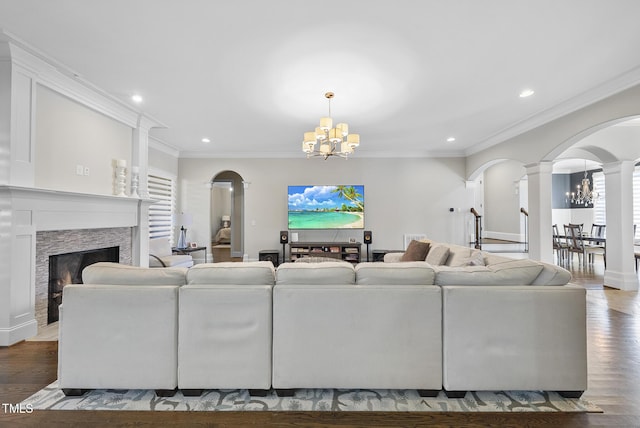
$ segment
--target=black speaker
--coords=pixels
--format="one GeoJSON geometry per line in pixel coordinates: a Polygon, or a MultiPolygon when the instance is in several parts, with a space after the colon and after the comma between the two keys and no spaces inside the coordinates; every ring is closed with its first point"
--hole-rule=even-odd
{"type": "Polygon", "coordinates": [[[283,244],[287,244],[289,239],[289,232],[287,231],[280,231],[280,243],[283,244]]]}
{"type": "Polygon", "coordinates": [[[372,242],[372,231],[366,231],[365,229],[363,237],[364,244],[371,244],[372,242]]]}
{"type": "Polygon", "coordinates": [[[259,252],[259,260],[262,261],[271,261],[276,268],[279,264],[279,250],[264,250],[259,252]]]}

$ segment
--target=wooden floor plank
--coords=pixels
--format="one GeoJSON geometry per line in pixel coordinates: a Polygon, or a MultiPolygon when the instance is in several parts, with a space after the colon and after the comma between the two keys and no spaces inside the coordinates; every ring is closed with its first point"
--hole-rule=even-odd
{"type": "MultiPolygon", "coordinates": [[[[159,426],[176,427],[190,426],[215,427],[325,427],[329,426],[349,428],[356,427],[482,427],[490,426],[509,427],[640,427],[640,299],[637,292],[620,291],[603,287],[603,267],[596,261],[595,265],[585,268],[573,264],[573,282],[588,289],[588,353],[589,375],[588,389],[582,397],[603,408],[604,414],[535,413],[416,413],[380,412],[220,412],[212,413],[186,412],[36,411],[31,414],[7,414],[0,407],[0,426],[16,426],[66,427],[81,426],[106,427],[155,427],[159,426]]],[[[0,349],[0,403],[18,403],[56,379],[57,365],[57,341],[29,341],[0,349]]]]}

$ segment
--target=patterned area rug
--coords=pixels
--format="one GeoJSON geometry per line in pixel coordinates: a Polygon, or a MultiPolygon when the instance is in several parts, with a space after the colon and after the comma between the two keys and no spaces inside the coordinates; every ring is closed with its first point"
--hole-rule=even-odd
{"type": "Polygon", "coordinates": [[[55,382],[27,399],[22,404],[31,404],[35,410],[99,410],[204,411],[385,411],[420,412],[603,412],[598,407],[582,399],[566,399],[553,392],[526,391],[510,392],[468,392],[463,399],[448,399],[442,390],[437,397],[429,398],[420,397],[416,390],[348,390],[326,389],[298,389],[293,397],[279,397],[272,391],[265,397],[250,396],[247,390],[207,390],[199,397],[185,397],[178,391],[174,397],[156,397],[154,392],[149,390],[94,390],[80,397],[65,397],[55,382]]]}

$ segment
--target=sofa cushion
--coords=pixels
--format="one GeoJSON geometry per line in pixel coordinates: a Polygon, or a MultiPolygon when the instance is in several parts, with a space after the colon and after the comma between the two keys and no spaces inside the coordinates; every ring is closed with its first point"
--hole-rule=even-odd
{"type": "Polygon", "coordinates": [[[392,263],[400,262],[401,257],[402,259],[403,252],[389,252],[391,253],[386,253],[384,256],[384,262],[394,262],[392,263]]]}
{"type": "Polygon", "coordinates": [[[184,285],[186,281],[187,268],[150,268],[138,267],[109,262],[100,262],[87,266],[82,273],[83,284],[118,285],[184,285]]]}
{"type": "Polygon", "coordinates": [[[534,285],[563,285],[567,284],[571,280],[572,276],[570,272],[562,267],[546,263],[541,263],[543,267],[541,272],[531,284],[534,285]]]}
{"type": "Polygon", "coordinates": [[[472,248],[459,245],[451,244],[446,244],[449,249],[449,256],[445,263],[448,266],[460,266],[460,264],[471,257],[473,252],[478,250],[472,248]]]}
{"type": "Polygon", "coordinates": [[[435,272],[431,266],[423,261],[418,261],[414,262],[382,263],[377,262],[363,263],[358,264],[355,268],[356,278],[356,284],[361,285],[433,285],[435,278],[435,272]]]}
{"type": "Polygon", "coordinates": [[[404,262],[417,261],[424,261],[426,257],[430,247],[429,243],[412,240],[408,246],[406,250],[402,256],[400,261],[404,262]]]}
{"type": "Polygon", "coordinates": [[[530,285],[542,271],[543,266],[539,263],[529,260],[512,260],[512,261],[490,266],[470,266],[460,267],[440,266],[436,268],[436,275],[435,284],[441,285],[530,285]]]}
{"type": "Polygon", "coordinates": [[[535,261],[523,259],[524,260],[518,260],[514,259],[512,261],[489,266],[490,270],[495,273],[500,280],[500,284],[527,285],[531,284],[541,272],[543,268],[542,264],[535,261]]]}
{"type": "Polygon", "coordinates": [[[255,262],[227,262],[198,264],[191,268],[187,273],[187,284],[207,284],[230,285],[273,285],[275,281],[275,270],[272,263],[268,261],[257,261],[255,262]]]}
{"type": "Polygon", "coordinates": [[[347,263],[340,261],[335,262],[313,263],[292,263],[288,262],[279,265],[276,271],[276,284],[313,285],[328,285],[355,284],[355,269],[351,263],[347,263]]]}
{"type": "Polygon", "coordinates": [[[449,249],[446,245],[438,244],[432,244],[426,257],[425,261],[431,265],[436,266],[443,265],[447,260],[449,256],[449,249]]]}
{"type": "Polygon", "coordinates": [[[485,263],[484,254],[480,251],[476,250],[472,251],[469,257],[455,257],[452,264],[450,264],[451,267],[462,266],[483,266],[487,263],[485,263]]]}
{"type": "Polygon", "coordinates": [[[506,257],[502,255],[497,255],[493,253],[485,252],[483,252],[485,263],[487,266],[500,263],[509,262],[513,260],[515,260],[514,259],[510,257],[506,257]]]}

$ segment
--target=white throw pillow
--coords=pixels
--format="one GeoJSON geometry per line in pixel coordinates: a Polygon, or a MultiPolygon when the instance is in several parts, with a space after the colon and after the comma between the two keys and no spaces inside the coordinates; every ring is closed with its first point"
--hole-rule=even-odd
{"type": "Polygon", "coordinates": [[[426,262],[434,266],[443,265],[447,260],[449,256],[449,250],[448,246],[435,244],[431,246],[427,255],[425,259],[426,262]]]}
{"type": "Polygon", "coordinates": [[[471,253],[470,257],[460,258],[456,258],[450,266],[454,267],[463,266],[485,266],[485,262],[483,252],[476,250],[471,253]]]}

